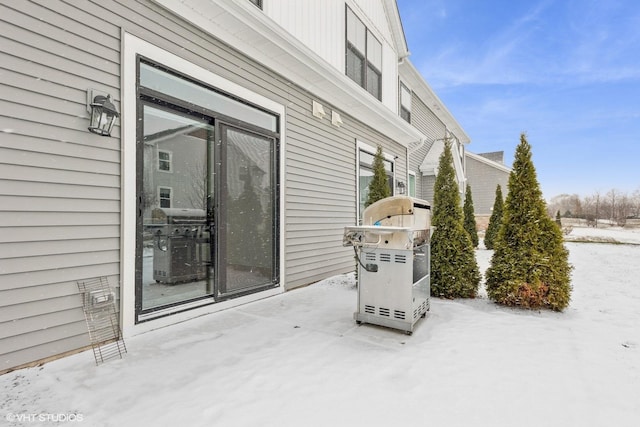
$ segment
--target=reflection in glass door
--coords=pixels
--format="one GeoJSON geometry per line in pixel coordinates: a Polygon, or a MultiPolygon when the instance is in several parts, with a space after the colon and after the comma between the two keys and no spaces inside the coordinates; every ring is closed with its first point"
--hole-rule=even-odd
{"type": "Polygon", "coordinates": [[[221,192],[218,221],[225,226],[218,235],[219,279],[219,294],[224,295],[244,292],[273,285],[276,281],[275,257],[277,221],[275,201],[276,201],[276,148],[275,139],[232,127],[221,125],[221,192]]]}
{"type": "Polygon", "coordinates": [[[143,104],[142,121],[143,137],[139,144],[138,151],[142,164],[138,169],[142,175],[138,180],[139,209],[137,303],[140,312],[178,304],[213,294],[212,235],[211,192],[214,187],[211,169],[212,146],[214,138],[214,128],[208,121],[167,111],[148,104],[143,104]]]}

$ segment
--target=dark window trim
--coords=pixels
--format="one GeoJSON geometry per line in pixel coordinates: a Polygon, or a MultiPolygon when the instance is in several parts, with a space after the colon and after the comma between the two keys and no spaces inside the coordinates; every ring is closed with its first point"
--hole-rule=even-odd
{"type": "MultiPolygon", "coordinates": [[[[216,302],[227,300],[275,288],[279,286],[281,274],[280,269],[280,251],[281,247],[279,238],[280,222],[280,178],[279,169],[281,160],[278,155],[280,148],[280,139],[272,136],[267,135],[263,132],[256,132],[250,129],[240,127],[232,123],[219,120],[216,123],[216,155],[219,160],[215,166],[215,173],[220,177],[226,175],[227,165],[222,163],[222,159],[225,158],[228,147],[226,143],[227,134],[223,131],[230,129],[252,134],[258,137],[272,140],[274,153],[271,167],[274,172],[271,178],[271,183],[274,193],[271,209],[274,226],[276,231],[273,236],[272,250],[274,255],[272,259],[272,282],[260,285],[231,291],[221,292],[222,287],[218,289],[215,295],[216,302]]],[[[219,224],[226,223],[226,218],[229,214],[224,208],[215,211],[214,223],[219,224]]],[[[220,251],[216,251],[218,267],[215,272],[217,281],[221,274],[225,273],[227,266],[222,263],[219,257],[221,255],[220,251]]],[[[220,246],[224,246],[227,237],[225,233],[218,233],[216,243],[220,246]]],[[[223,194],[219,192],[215,195],[216,199],[216,206],[223,207],[223,194]]]]}
{"type": "Polygon", "coordinates": [[[356,55],[363,61],[363,65],[361,73],[361,79],[362,83],[360,86],[373,96],[380,101],[382,100],[382,70],[370,61],[367,54],[370,36],[379,44],[382,50],[382,44],[377,38],[348,5],[345,5],[345,40],[346,44],[345,53],[345,75],[347,75],[348,77],[347,58],[350,52],[356,55]],[[355,45],[348,40],[348,21],[349,11],[361,22],[365,29],[365,52],[361,52],[355,45]],[[370,72],[369,67],[378,77],[377,97],[368,86],[368,73],[370,72]]]}
{"type": "Polygon", "coordinates": [[[280,117],[272,111],[231,94],[175,70],[167,66],[161,65],[156,62],[141,55],[137,56],[137,86],[138,94],[143,93],[151,97],[166,100],[170,103],[204,115],[212,117],[216,119],[221,119],[237,126],[248,127],[261,133],[267,133],[278,138],[280,137],[280,117]],[[139,65],[141,62],[157,69],[226,97],[255,109],[273,116],[276,120],[276,132],[264,128],[235,118],[231,116],[227,116],[222,113],[185,101],[140,85],[140,76],[139,65]]]}
{"type": "MultiPolygon", "coordinates": [[[[136,58],[136,117],[143,117],[144,105],[152,105],[156,108],[177,112],[184,115],[211,121],[214,125],[215,133],[214,141],[220,141],[220,125],[225,125],[245,130],[274,140],[274,198],[272,208],[274,224],[273,281],[260,287],[240,290],[236,293],[221,295],[210,294],[147,309],[142,308],[142,275],[142,269],[136,266],[134,292],[134,323],[139,324],[231,299],[257,293],[280,286],[282,274],[280,270],[281,250],[280,191],[281,193],[280,169],[282,161],[280,157],[281,139],[280,131],[281,116],[269,110],[227,93],[156,62],[137,53],[136,58]],[[145,87],[140,85],[140,66],[141,62],[172,74],[179,78],[192,82],[261,111],[271,114],[276,118],[276,132],[225,115],[145,87]],[[141,318],[153,313],[175,308],[175,310],[156,316],[141,318]],[[186,305],[198,301],[203,301],[203,305],[181,308],[186,305]]],[[[136,120],[136,198],[137,210],[141,210],[143,189],[143,156],[139,153],[143,144],[141,120],[136,120]]],[[[138,263],[137,257],[142,256],[142,240],[136,237],[135,263],[138,263]]],[[[138,215],[136,222],[136,236],[142,228],[143,215],[138,215]]],[[[214,166],[218,174],[218,166],[214,166]]]]}
{"type": "Polygon", "coordinates": [[[411,109],[404,108],[402,101],[402,90],[403,88],[408,92],[411,99],[409,100],[411,106],[413,95],[411,89],[399,80],[399,92],[398,101],[400,117],[409,123],[411,123],[411,109]]]}

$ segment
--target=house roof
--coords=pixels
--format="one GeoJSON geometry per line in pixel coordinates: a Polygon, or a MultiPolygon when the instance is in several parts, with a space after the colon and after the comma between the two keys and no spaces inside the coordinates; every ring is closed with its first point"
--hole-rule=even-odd
{"type": "MultiPolygon", "coordinates": [[[[420,132],[380,102],[376,100],[323,58],[289,33],[247,1],[217,0],[154,0],[159,4],[271,69],[334,106],[405,146],[424,137],[420,132]]],[[[388,17],[396,43],[401,49],[401,53],[406,52],[406,44],[399,20],[397,9],[388,17]]],[[[395,10],[388,4],[391,0],[384,0],[387,12],[395,10]]]]}
{"type": "Polygon", "coordinates": [[[477,153],[477,155],[484,157],[488,159],[499,163],[504,164],[504,151],[494,151],[496,152],[477,153]]]}
{"type": "Polygon", "coordinates": [[[495,168],[502,171],[509,173],[513,170],[512,169],[503,164],[492,160],[482,155],[475,154],[467,151],[465,151],[465,156],[495,168]]]}

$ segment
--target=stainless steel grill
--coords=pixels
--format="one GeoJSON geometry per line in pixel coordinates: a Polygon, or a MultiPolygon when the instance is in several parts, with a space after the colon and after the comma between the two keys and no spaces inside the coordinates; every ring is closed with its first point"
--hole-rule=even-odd
{"type": "Polygon", "coordinates": [[[149,227],[153,232],[154,245],[153,268],[153,278],[157,283],[174,284],[205,279],[207,272],[207,268],[210,263],[209,242],[209,233],[204,210],[199,209],[156,208],[152,213],[153,225],[149,227]]]}
{"type": "Polygon", "coordinates": [[[417,321],[430,310],[430,239],[432,230],[430,220],[430,204],[426,201],[406,196],[394,196],[379,201],[369,206],[363,213],[363,226],[344,227],[343,246],[353,246],[358,260],[358,306],[354,316],[356,322],[374,324],[402,330],[411,335],[417,321]]]}

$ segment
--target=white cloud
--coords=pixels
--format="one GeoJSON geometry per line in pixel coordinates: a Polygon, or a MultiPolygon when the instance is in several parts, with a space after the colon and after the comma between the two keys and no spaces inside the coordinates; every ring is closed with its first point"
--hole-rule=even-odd
{"type": "Polygon", "coordinates": [[[604,6],[601,2],[560,5],[546,0],[539,3],[518,18],[488,34],[468,35],[466,39],[456,36],[440,38],[446,42],[435,55],[413,61],[436,89],[462,85],[515,84],[559,84],[575,85],[640,79],[640,31],[640,11],[629,12],[626,7],[613,7],[609,1],[604,6]]]}

